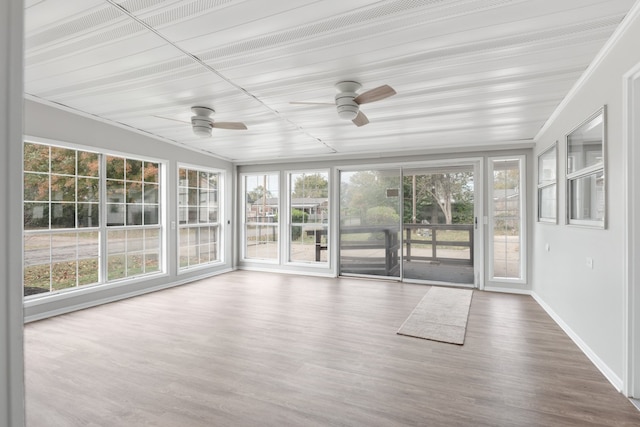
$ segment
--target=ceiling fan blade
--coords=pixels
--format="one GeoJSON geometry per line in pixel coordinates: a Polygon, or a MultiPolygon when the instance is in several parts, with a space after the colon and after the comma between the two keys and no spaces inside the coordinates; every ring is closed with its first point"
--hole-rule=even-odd
{"type": "Polygon", "coordinates": [[[326,105],[335,106],[335,103],[317,102],[299,102],[293,101],[289,103],[291,104],[302,105],[326,105]]]}
{"type": "Polygon", "coordinates": [[[373,89],[366,91],[359,95],[354,98],[354,101],[358,104],[362,104],[369,103],[381,100],[387,98],[396,94],[396,91],[388,85],[384,85],[373,89]]]}
{"type": "Polygon", "coordinates": [[[352,121],[357,127],[363,126],[369,123],[369,121],[365,114],[360,111],[359,110],[358,114],[352,121]]]}
{"type": "Polygon", "coordinates": [[[185,124],[191,124],[191,122],[172,118],[154,115],[152,117],[168,120],[169,120],[185,124]]]}
{"type": "Polygon", "coordinates": [[[212,127],[215,128],[233,130],[247,130],[247,126],[244,123],[240,122],[213,122],[213,123],[212,127]]]}

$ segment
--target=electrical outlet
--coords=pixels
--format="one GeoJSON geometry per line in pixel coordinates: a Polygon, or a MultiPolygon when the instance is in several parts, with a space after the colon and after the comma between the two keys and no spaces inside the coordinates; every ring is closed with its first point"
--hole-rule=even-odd
{"type": "Polygon", "coordinates": [[[586,266],[591,269],[593,269],[593,258],[587,257],[586,260],[586,266]]]}

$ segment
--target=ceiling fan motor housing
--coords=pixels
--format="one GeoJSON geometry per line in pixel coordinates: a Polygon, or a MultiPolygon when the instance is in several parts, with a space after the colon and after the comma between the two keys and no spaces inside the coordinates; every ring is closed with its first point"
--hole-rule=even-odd
{"type": "Polygon", "coordinates": [[[193,129],[194,134],[201,137],[207,137],[211,136],[212,132],[213,123],[210,117],[214,112],[214,110],[207,107],[192,107],[191,109],[195,116],[192,116],[191,121],[193,129]]]}
{"type": "Polygon", "coordinates": [[[359,109],[359,105],[353,99],[358,95],[354,92],[342,92],[335,95],[335,100],[339,117],[345,120],[352,120],[358,115],[359,109]]]}

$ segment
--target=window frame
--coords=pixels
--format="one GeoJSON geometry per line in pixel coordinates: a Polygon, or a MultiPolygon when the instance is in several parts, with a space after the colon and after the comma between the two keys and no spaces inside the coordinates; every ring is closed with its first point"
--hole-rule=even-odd
{"type": "MultiPolygon", "coordinates": [[[[282,253],[281,244],[282,246],[281,235],[282,216],[280,210],[282,203],[282,197],[281,193],[282,187],[282,175],[280,171],[266,170],[267,171],[249,172],[244,172],[239,174],[239,184],[241,201],[240,205],[241,209],[239,215],[241,227],[239,235],[241,240],[240,251],[240,259],[244,262],[268,264],[280,264],[282,253]],[[246,181],[249,176],[274,176],[277,180],[276,188],[278,192],[278,197],[277,212],[273,215],[277,220],[274,225],[275,229],[272,234],[276,236],[277,241],[273,242],[275,245],[277,253],[275,258],[257,257],[248,256],[247,251],[247,226],[258,226],[264,223],[259,222],[251,222],[247,221],[247,194],[246,181]]],[[[259,212],[269,217],[269,212],[265,213],[260,205],[258,207],[259,212]]]]}
{"type": "MultiPolygon", "coordinates": [[[[207,268],[225,263],[224,262],[224,252],[223,248],[224,228],[224,199],[223,192],[225,180],[225,171],[221,169],[206,167],[179,162],[176,168],[176,195],[175,218],[177,218],[177,233],[176,264],[178,274],[186,273],[194,270],[207,268]],[[187,222],[183,224],[180,220],[181,216],[181,199],[180,188],[192,188],[181,185],[181,169],[194,171],[198,174],[203,172],[209,174],[217,174],[217,180],[216,196],[217,200],[217,221],[213,222],[202,222],[198,221],[194,223],[187,222]],[[181,230],[188,229],[200,229],[204,227],[213,227],[217,228],[216,235],[216,259],[201,263],[182,265],[180,260],[181,256],[181,230]]],[[[199,216],[201,207],[199,206],[200,198],[198,193],[197,215],[199,216]]]]}
{"type": "Polygon", "coordinates": [[[489,252],[486,258],[488,263],[488,278],[489,282],[502,283],[526,284],[528,275],[527,270],[527,210],[526,166],[526,155],[515,155],[513,156],[504,156],[488,157],[487,177],[489,181],[488,190],[488,242],[489,252]],[[507,161],[516,159],[519,163],[519,251],[520,257],[519,264],[520,272],[519,277],[510,277],[496,276],[494,271],[495,255],[495,239],[494,235],[495,223],[494,194],[494,162],[499,161],[507,161]]]}
{"type": "MultiPolygon", "coordinates": [[[[25,301],[36,301],[50,297],[58,297],[74,292],[92,292],[105,286],[116,287],[167,274],[166,255],[166,181],[167,161],[146,156],[140,156],[89,146],[29,136],[24,136],[23,147],[28,143],[47,147],[49,155],[49,169],[47,173],[51,176],[51,147],[93,154],[98,157],[98,171],[95,177],[98,182],[97,207],[99,214],[99,222],[97,226],[81,226],[78,220],[78,209],[75,214],[76,223],[74,228],[52,228],[50,219],[48,228],[31,230],[26,228],[23,217],[22,229],[23,237],[30,235],[48,235],[50,243],[49,251],[53,251],[52,238],[59,234],[75,234],[77,243],[81,233],[97,233],[97,281],[86,284],[79,284],[61,289],[53,289],[49,286],[49,291],[33,294],[25,297],[25,301]],[[129,230],[140,227],[127,226],[117,227],[107,226],[108,205],[107,196],[107,178],[106,159],[111,156],[156,164],[158,168],[157,175],[157,198],[158,214],[157,223],[150,227],[157,230],[157,262],[158,268],[149,272],[108,280],[108,266],[107,233],[116,229],[129,230]]],[[[76,154],[76,168],[75,181],[77,185],[79,178],[86,179],[93,176],[82,174],[78,168],[78,154],[76,154]]],[[[79,199],[79,188],[75,188],[76,205],[80,203],[94,203],[93,199],[87,202],[79,199]]],[[[86,259],[86,254],[80,255],[81,250],[76,242],[76,260],[86,259]]],[[[49,255],[49,275],[53,270],[53,258],[49,255]]],[[[146,255],[143,231],[142,246],[143,259],[146,255]]],[[[145,205],[144,184],[143,186],[141,206],[145,205]]],[[[23,260],[23,286],[28,285],[24,280],[25,263],[23,260]]],[[[51,197],[51,181],[49,177],[49,205],[51,197]]],[[[23,163],[22,168],[23,180],[27,172],[23,163]]],[[[76,283],[81,279],[76,266],[76,283]]],[[[145,183],[143,167],[141,182],[145,183]]],[[[24,193],[22,203],[25,204],[24,193]]],[[[54,279],[50,276],[50,283],[54,279]]]]}
{"type": "MultiPolygon", "coordinates": [[[[606,229],[608,205],[607,201],[608,193],[606,187],[606,156],[607,134],[607,107],[605,104],[565,135],[565,147],[566,157],[565,168],[566,176],[565,180],[566,196],[566,220],[568,225],[579,226],[598,229],[606,229]],[[586,166],[571,172],[572,167],[570,153],[570,136],[600,115],[602,116],[601,147],[601,155],[602,161],[592,165],[586,166]],[[572,211],[574,206],[572,184],[582,179],[592,177],[597,178],[599,174],[602,174],[603,208],[602,219],[577,219],[572,217],[572,211]]],[[[590,193],[591,197],[598,194],[590,193]]]]}
{"type": "MultiPolygon", "coordinates": [[[[286,223],[284,225],[286,232],[285,240],[286,244],[286,264],[293,265],[303,265],[311,268],[315,267],[326,268],[329,266],[331,257],[331,248],[330,244],[331,236],[331,209],[332,205],[331,194],[331,170],[327,168],[319,168],[317,169],[291,170],[285,171],[287,195],[286,199],[287,213],[286,223]],[[325,229],[325,244],[326,261],[315,261],[293,260],[291,253],[291,246],[293,242],[292,235],[292,227],[297,226],[303,226],[310,223],[293,223],[292,217],[293,201],[292,195],[295,183],[292,181],[293,175],[308,175],[324,174],[327,182],[327,208],[326,223],[311,223],[321,226],[325,229]]],[[[312,244],[315,252],[315,243],[312,244]]]]}
{"type": "Polygon", "coordinates": [[[537,221],[541,223],[558,224],[558,187],[557,183],[558,181],[558,140],[549,147],[540,153],[537,157],[537,221]],[[542,217],[542,190],[555,188],[555,208],[553,217],[542,217]],[[553,180],[543,180],[540,175],[540,169],[541,161],[545,155],[554,152],[554,175],[553,180]]]}

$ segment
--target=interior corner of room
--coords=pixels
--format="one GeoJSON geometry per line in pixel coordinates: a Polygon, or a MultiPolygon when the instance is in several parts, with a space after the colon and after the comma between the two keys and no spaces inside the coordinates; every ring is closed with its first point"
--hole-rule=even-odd
{"type": "MultiPolygon", "coordinates": [[[[614,391],[636,403],[640,395],[640,189],[637,171],[640,165],[640,0],[621,0],[508,2],[314,1],[271,1],[268,13],[258,0],[216,2],[77,0],[11,0],[0,5],[0,86],[8,102],[0,105],[0,126],[3,130],[0,249],[0,384],[0,425],[21,426],[29,419],[30,380],[28,374],[25,412],[25,328],[36,330],[48,321],[64,323],[79,310],[104,310],[110,302],[144,312],[143,299],[156,293],[198,290],[224,313],[262,297],[263,315],[223,327],[255,326],[293,331],[332,314],[349,324],[393,322],[406,317],[431,286],[472,290],[470,321],[473,347],[495,319],[551,319],[614,391]],[[283,326],[267,316],[301,316],[283,326]],[[358,297],[367,311],[380,309],[379,316],[357,311],[358,297]],[[352,318],[328,309],[353,309],[352,318]],[[294,299],[310,311],[293,310],[294,299]]],[[[339,355],[296,366],[320,382],[339,355]]],[[[357,368],[343,384],[318,384],[322,404],[332,408],[331,388],[358,385],[357,368]]],[[[334,422],[306,407],[298,421],[334,422]]],[[[367,357],[337,350],[341,358],[370,363],[367,357]]],[[[186,303],[199,295],[172,293],[174,300],[186,303]]],[[[583,414],[564,415],[554,421],[584,421],[583,414]]],[[[420,344],[402,342],[410,360],[420,344]]],[[[157,296],[149,313],[169,303],[157,296]]],[[[443,363],[454,349],[432,354],[443,363]]],[[[223,408],[217,420],[234,421],[223,408]]],[[[359,408],[354,424],[367,424],[359,408]]],[[[281,401],[261,401],[256,405],[281,405],[281,401]]]]}

